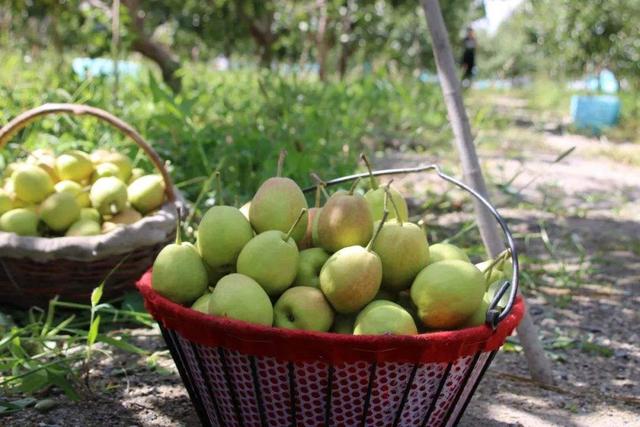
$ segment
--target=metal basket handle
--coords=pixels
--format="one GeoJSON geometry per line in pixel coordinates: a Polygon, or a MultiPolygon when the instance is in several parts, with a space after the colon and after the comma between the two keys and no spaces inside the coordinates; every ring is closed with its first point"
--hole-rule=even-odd
{"type": "MultiPolygon", "coordinates": [[[[510,281],[506,280],[495,295],[488,308],[486,316],[486,323],[494,329],[496,328],[498,324],[508,316],[515,302],[519,286],[519,267],[517,250],[511,233],[505,221],[492,204],[487,199],[467,185],[460,181],[450,176],[443,173],[438,166],[433,164],[409,168],[390,169],[373,171],[372,175],[377,176],[404,174],[408,174],[435,170],[439,177],[461,188],[469,193],[483,204],[490,212],[494,217],[500,226],[505,237],[507,249],[509,250],[513,266],[513,273],[510,281]],[[498,302],[509,289],[509,299],[505,307],[500,311],[496,309],[498,302]]],[[[335,185],[351,181],[369,176],[368,172],[345,176],[324,182],[326,186],[335,185]]],[[[315,190],[316,185],[303,189],[304,192],[309,192],[315,190]]]]}
{"type": "Polygon", "coordinates": [[[106,111],[98,108],[80,104],[62,103],[49,103],[36,108],[25,111],[10,121],[0,129],[0,149],[4,147],[11,138],[19,131],[31,123],[37,118],[48,115],[59,114],[87,115],[96,117],[109,124],[131,139],[143,150],[154,166],[161,175],[165,183],[165,191],[168,201],[174,202],[176,197],[172,180],[161,159],[155,151],[132,126],[106,111]]]}

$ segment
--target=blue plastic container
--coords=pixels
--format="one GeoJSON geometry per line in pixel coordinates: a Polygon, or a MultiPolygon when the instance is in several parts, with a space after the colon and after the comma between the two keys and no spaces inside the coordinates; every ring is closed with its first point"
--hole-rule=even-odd
{"type": "Polygon", "coordinates": [[[571,99],[571,115],[573,123],[577,128],[588,129],[595,133],[599,133],[605,128],[614,126],[618,123],[620,114],[620,101],[618,97],[613,95],[602,95],[584,96],[574,95],[571,99]]]}

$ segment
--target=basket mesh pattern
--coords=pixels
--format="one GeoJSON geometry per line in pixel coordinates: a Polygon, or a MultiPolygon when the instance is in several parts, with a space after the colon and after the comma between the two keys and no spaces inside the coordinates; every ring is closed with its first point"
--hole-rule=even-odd
{"type": "Polygon", "coordinates": [[[332,365],[320,361],[303,363],[285,362],[269,357],[258,357],[219,347],[206,347],[189,342],[173,331],[162,328],[167,343],[203,425],[218,426],[302,426],[306,427],[323,426],[453,426],[459,420],[491,360],[496,352],[485,352],[459,358],[451,363],[371,363],[362,361],[332,365]]]}

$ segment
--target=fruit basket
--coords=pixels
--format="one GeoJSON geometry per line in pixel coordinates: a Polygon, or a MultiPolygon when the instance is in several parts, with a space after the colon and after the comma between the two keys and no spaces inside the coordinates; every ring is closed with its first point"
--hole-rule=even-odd
{"type": "MultiPolygon", "coordinates": [[[[504,280],[488,306],[484,325],[449,331],[439,331],[414,335],[355,335],[295,330],[251,324],[227,318],[210,316],[175,303],[157,293],[152,286],[152,272],[148,271],[137,284],[148,310],[158,322],[162,333],[202,424],[206,426],[441,426],[456,425],[498,350],[523,317],[524,303],[518,295],[518,257],[512,237],[505,222],[488,201],[463,183],[441,172],[435,164],[416,168],[375,171],[374,175],[401,174],[433,170],[442,178],[469,192],[492,213],[504,233],[513,268],[510,280],[504,280]]],[[[367,175],[359,174],[328,181],[327,185],[348,182],[367,175]]]]}
{"type": "Polygon", "coordinates": [[[92,289],[105,280],[104,294],[106,298],[115,297],[125,289],[132,287],[143,272],[152,264],[155,257],[162,247],[175,236],[177,215],[176,194],[170,177],[159,156],[130,125],[104,110],[83,105],[71,104],[47,104],[20,114],[0,129],[0,148],[4,147],[16,133],[40,117],[57,114],[69,114],[79,116],[92,116],[112,126],[138,145],[148,157],[164,181],[165,201],[156,211],[130,225],[120,227],[103,235],[80,237],[60,237],[52,238],[20,236],[14,233],[0,232],[0,299],[2,303],[25,307],[36,305],[43,306],[53,297],[57,295],[68,301],[88,302],[92,289]]]}

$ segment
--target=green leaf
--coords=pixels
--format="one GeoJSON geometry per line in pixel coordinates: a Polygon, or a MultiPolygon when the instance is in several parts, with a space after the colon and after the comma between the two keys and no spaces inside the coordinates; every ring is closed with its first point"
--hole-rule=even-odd
{"type": "Polygon", "coordinates": [[[0,401],[0,415],[13,413],[24,409],[36,403],[37,399],[30,397],[19,399],[11,401],[4,402],[0,401]]]}
{"type": "Polygon", "coordinates": [[[610,348],[591,342],[582,342],[581,346],[581,350],[586,353],[594,354],[608,358],[614,356],[614,351],[610,348]]]}
{"type": "Polygon", "coordinates": [[[104,282],[102,282],[99,286],[93,289],[91,296],[91,303],[92,307],[94,307],[99,303],[101,298],[102,298],[103,292],[104,282]]]}
{"type": "Polygon", "coordinates": [[[47,373],[43,370],[38,370],[27,375],[21,378],[21,380],[17,389],[25,393],[32,393],[39,390],[45,386],[49,384],[47,373]]]}
{"type": "Polygon", "coordinates": [[[123,339],[118,339],[101,334],[97,336],[97,341],[106,343],[122,350],[135,354],[144,355],[149,353],[147,351],[128,342],[123,339]]]}
{"type": "Polygon", "coordinates": [[[130,291],[124,294],[124,298],[122,304],[122,308],[126,310],[144,313],[146,312],[144,305],[143,299],[140,293],[135,291],[130,291]]]}
{"type": "Polygon", "coordinates": [[[91,324],[89,331],[87,335],[87,344],[90,346],[94,344],[98,335],[99,326],[100,322],[100,315],[98,315],[93,321],[91,324]]]}
{"type": "Polygon", "coordinates": [[[72,384],[68,379],[65,372],[63,373],[57,372],[54,370],[47,370],[48,379],[50,383],[62,389],[66,396],[73,400],[79,400],[79,396],[72,384]]]}

